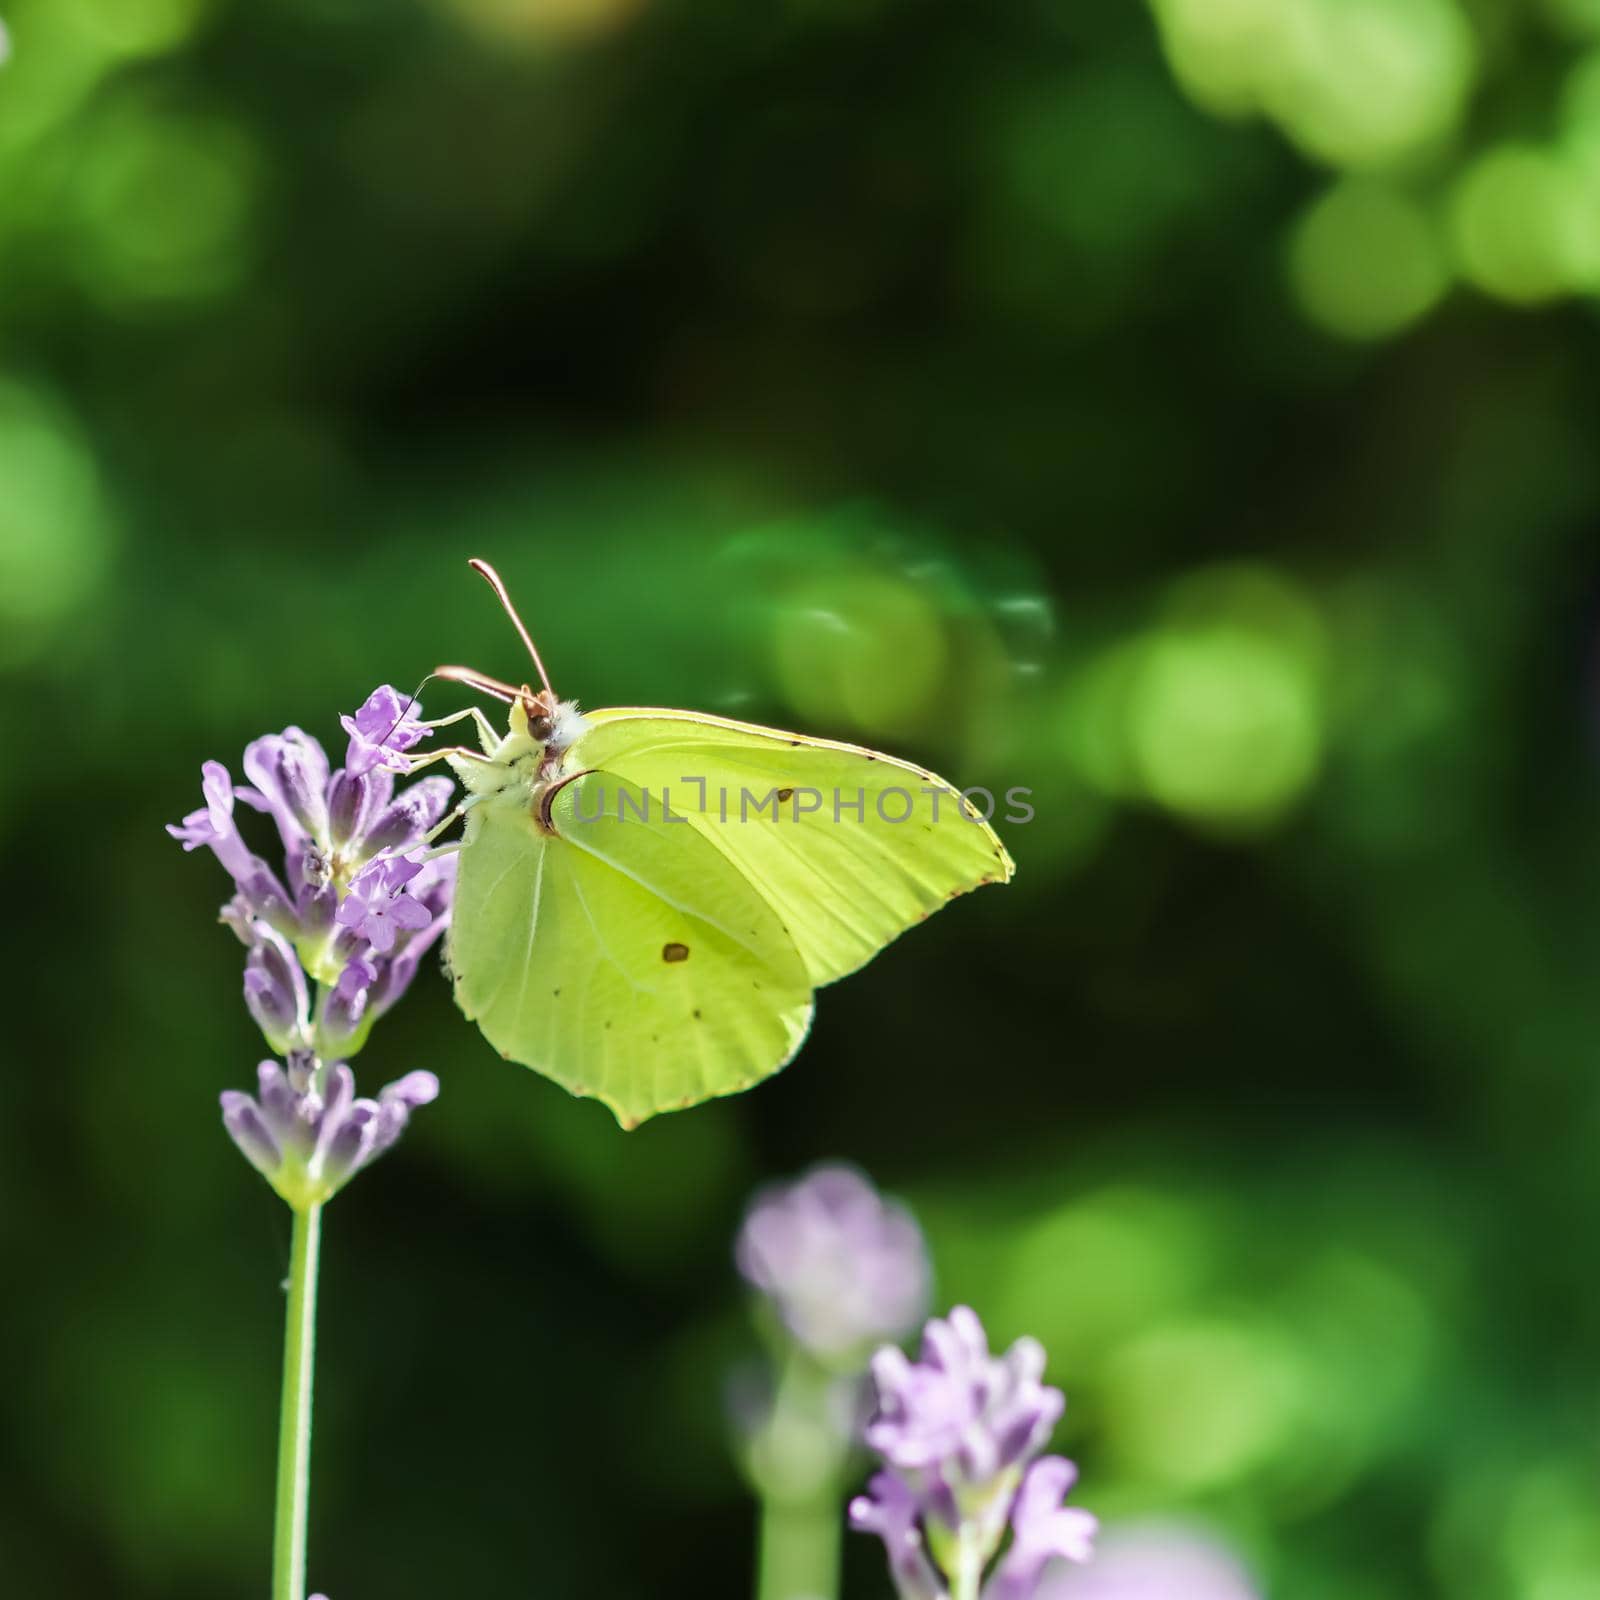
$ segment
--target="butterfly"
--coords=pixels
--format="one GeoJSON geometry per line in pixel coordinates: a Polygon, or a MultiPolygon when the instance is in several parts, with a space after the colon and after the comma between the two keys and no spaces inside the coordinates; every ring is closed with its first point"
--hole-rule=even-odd
{"type": "Polygon", "coordinates": [[[490,583],[531,657],[542,687],[514,686],[468,668],[445,666],[434,673],[507,702],[510,726],[502,736],[476,707],[427,726],[474,718],[481,747],[438,750],[422,760],[446,759],[465,789],[454,907],[444,955],[459,1006],[500,1053],[608,1106],[623,1126],[752,1086],[792,1061],[809,1031],[816,989],[858,970],[890,941],[962,892],[1011,878],[1015,865],[993,830],[953,785],[920,767],[862,747],[689,711],[624,706],[587,713],[556,697],[536,647],[492,566],[470,563],[490,583]]]}

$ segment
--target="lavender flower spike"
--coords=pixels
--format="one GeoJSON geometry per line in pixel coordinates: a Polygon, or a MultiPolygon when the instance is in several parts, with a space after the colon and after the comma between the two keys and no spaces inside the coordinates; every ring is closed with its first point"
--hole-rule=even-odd
{"type": "Polygon", "coordinates": [[[1065,1407],[1061,1392],[1040,1382],[1046,1357],[1035,1339],[1019,1339],[1003,1357],[992,1357],[980,1318],[969,1307],[957,1306],[946,1319],[932,1319],[925,1329],[920,1362],[913,1364],[895,1347],[884,1348],[873,1360],[872,1371],[878,1394],[878,1411],[866,1430],[867,1443],[894,1467],[949,1503],[1017,1468],[1041,1449],[1065,1407]]]}
{"type": "Polygon", "coordinates": [[[244,980],[247,1005],[274,1052],[286,1056],[306,1050],[325,1062],[348,1059],[363,1047],[374,1023],[398,1000],[448,923],[454,880],[453,861],[415,859],[424,836],[447,814],[453,787],[448,777],[426,777],[397,793],[394,767],[405,769],[403,752],[427,734],[415,707],[384,686],[344,723],[352,730],[351,766],[333,771],[319,741],[295,726],[254,739],[243,756],[248,785],[235,787],[227,768],[210,761],[203,769],[204,806],[168,830],[189,850],[210,847],[233,878],[235,892],[221,915],[250,951],[244,980]],[[247,848],[235,822],[236,800],[272,818],[283,846],[281,876],[247,848]]]}
{"type": "Polygon", "coordinates": [[[439,1090],[434,1074],[417,1070],[381,1090],[376,1100],[356,1098],[353,1072],[341,1061],[313,1072],[302,1091],[275,1061],[263,1061],[258,1068],[258,1098],[230,1090],[221,1095],[224,1126],[246,1157],[290,1206],[300,1211],[325,1202],[353,1176],[396,1142],[415,1108],[433,1101],[439,1090]]]}
{"type": "Polygon", "coordinates": [[[762,1190],[748,1211],[736,1244],[736,1261],[744,1278],[767,1298],[789,1336],[820,1362],[836,1369],[859,1370],[867,1350],[881,1341],[902,1338],[925,1313],[931,1272],[921,1231],[908,1212],[883,1198],[863,1174],[843,1164],[818,1165],[796,1183],[762,1190]]]}
{"type": "Polygon", "coordinates": [[[991,1354],[983,1324],[970,1307],[956,1307],[946,1319],[932,1319],[925,1328],[920,1359],[912,1363],[893,1345],[880,1350],[871,1363],[878,1404],[863,1436],[888,1469],[873,1480],[871,1498],[851,1507],[854,1525],[883,1536],[903,1600],[945,1600],[945,1590],[928,1588],[923,1563],[949,1581],[952,1600],[1033,1600],[1045,1566],[1054,1558],[1087,1561],[1096,1525],[1093,1516],[1061,1505],[1077,1474],[1072,1464],[1057,1456],[1037,1460],[1064,1408],[1064,1396],[1042,1382],[1045,1356],[1037,1341],[1021,1338],[1002,1357],[991,1354]],[[983,1577],[1010,1530],[1011,1544],[983,1586],[983,1577]]]}

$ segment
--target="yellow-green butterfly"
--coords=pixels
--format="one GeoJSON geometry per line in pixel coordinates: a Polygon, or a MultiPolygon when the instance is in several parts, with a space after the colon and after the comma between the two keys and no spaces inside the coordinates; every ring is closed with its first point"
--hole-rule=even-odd
{"type": "Polygon", "coordinates": [[[440,751],[467,789],[454,907],[446,952],[459,1005],[501,1053],[609,1106],[623,1126],[751,1086],[791,1061],[810,1027],[815,989],[857,970],[895,937],[961,892],[1012,877],[1013,862],[992,830],[952,785],[921,768],[860,747],[676,709],[616,708],[585,714],[555,696],[535,646],[492,567],[474,560],[516,626],[542,681],[538,693],[461,667],[436,672],[510,703],[509,730],[502,738],[476,707],[431,725],[473,717],[483,748],[440,751]]]}

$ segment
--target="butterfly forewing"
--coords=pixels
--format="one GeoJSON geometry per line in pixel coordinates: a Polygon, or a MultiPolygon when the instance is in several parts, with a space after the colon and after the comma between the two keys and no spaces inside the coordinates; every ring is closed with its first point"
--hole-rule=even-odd
{"type": "Polygon", "coordinates": [[[798,949],[812,984],[826,984],[858,969],[895,937],[961,892],[1011,877],[1014,865],[996,835],[948,782],[916,766],[858,747],[690,713],[627,708],[598,712],[573,754],[582,766],[669,798],[673,807],[773,907],[798,949]]]}

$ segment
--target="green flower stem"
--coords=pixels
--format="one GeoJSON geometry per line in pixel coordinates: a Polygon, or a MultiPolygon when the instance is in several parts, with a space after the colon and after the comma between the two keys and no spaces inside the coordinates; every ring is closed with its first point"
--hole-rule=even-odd
{"type": "Polygon", "coordinates": [[[764,1501],[760,1529],[760,1557],[758,1594],[761,1600],[836,1600],[839,1587],[840,1545],[840,1505],[837,1493],[831,1492],[806,1503],[764,1501]]]}
{"type": "Polygon", "coordinates": [[[756,1475],[761,1492],[756,1600],[837,1600],[839,1590],[844,1477],[849,1455],[849,1443],[837,1436],[830,1391],[833,1379],[792,1346],[784,1361],[770,1421],[758,1453],[764,1460],[756,1475]]]}
{"type": "Polygon", "coordinates": [[[306,1562],[317,1276],[322,1205],[318,1203],[295,1208],[287,1299],[274,1540],[272,1600],[306,1600],[306,1562]]]}
{"type": "Polygon", "coordinates": [[[758,1595],[761,1600],[836,1600],[839,1584],[840,1544],[840,1508],[837,1494],[831,1492],[806,1503],[765,1500],[761,1515],[758,1595]]]}
{"type": "Polygon", "coordinates": [[[951,1600],[980,1600],[986,1553],[972,1532],[964,1532],[959,1541],[951,1591],[951,1600]]]}

